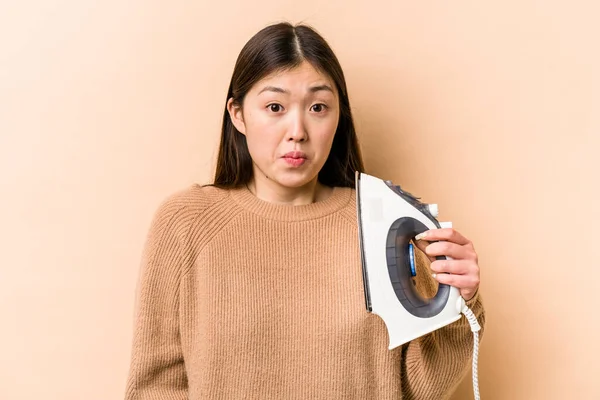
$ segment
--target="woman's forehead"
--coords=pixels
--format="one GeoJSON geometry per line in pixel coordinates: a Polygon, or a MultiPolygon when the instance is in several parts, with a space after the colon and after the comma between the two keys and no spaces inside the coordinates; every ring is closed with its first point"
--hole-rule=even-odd
{"type": "Polygon", "coordinates": [[[326,74],[315,68],[309,63],[305,61],[298,66],[291,68],[276,71],[268,75],[259,81],[254,85],[253,90],[258,94],[267,91],[280,92],[284,93],[294,91],[309,91],[313,92],[322,91],[329,91],[333,94],[336,94],[336,89],[333,80],[326,74]]]}

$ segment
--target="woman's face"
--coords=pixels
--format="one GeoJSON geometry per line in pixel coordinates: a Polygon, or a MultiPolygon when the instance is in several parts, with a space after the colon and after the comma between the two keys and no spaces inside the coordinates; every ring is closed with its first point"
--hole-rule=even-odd
{"type": "Polygon", "coordinates": [[[279,72],[266,77],[255,84],[247,94],[244,100],[242,109],[233,105],[231,99],[228,104],[229,113],[236,128],[245,135],[249,151],[252,158],[255,185],[264,184],[285,188],[301,188],[306,185],[316,183],[318,174],[328,157],[339,120],[339,100],[336,88],[331,79],[314,69],[310,63],[305,62],[293,69],[279,72]]]}

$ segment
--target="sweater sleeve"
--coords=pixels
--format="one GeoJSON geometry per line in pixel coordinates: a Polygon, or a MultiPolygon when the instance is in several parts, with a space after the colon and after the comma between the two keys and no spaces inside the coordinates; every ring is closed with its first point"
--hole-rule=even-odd
{"type": "Polygon", "coordinates": [[[155,214],[144,248],[136,297],[136,313],[130,369],[126,387],[125,400],[176,400],[187,399],[187,379],[179,333],[179,281],[185,258],[181,238],[185,233],[179,217],[183,208],[176,204],[165,202],[155,214]]]}
{"type": "MultiPolygon", "coordinates": [[[[402,375],[402,390],[404,399],[433,400],[448,399],[469,370],[472,359],[474,336],[466,317],[462,316],[460,320],[414,340],[404,345],[402,349],[403,354],[401,367],[402,375]]],[[[424,293],[432,297],[435,293],[437,284],[431,276],[429,268],[421,258],[418,264],[419,269],[417,286],[424,293]]],[[[478,291],[475,296],[466,303],[476,316],[481,328],[479,332],[479,339],[483,336],[485,316],[481,295],[478,291]]]]}

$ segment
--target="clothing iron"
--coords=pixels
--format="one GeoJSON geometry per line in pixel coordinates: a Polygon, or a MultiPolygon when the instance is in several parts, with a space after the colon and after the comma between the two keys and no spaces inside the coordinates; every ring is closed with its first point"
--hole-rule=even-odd
{"type": "Polygon", "coordinates": [[[363,173],[356,172],[356,188],[359,235],[366,309],[382,318],[388,331],[390,350],[421,336],[457,321],[465,304],[457,288],[439,283],[436,295],[432,298],[424,298],[416,288],[414,278],[416,274],[416,261],[412,239],[417,235],[429,229],[451,227],[451,223],[441,223],[437,221],[438,210],[436,204],[423,204],[415,197],[390,181],[385,181],[363,173]]]}

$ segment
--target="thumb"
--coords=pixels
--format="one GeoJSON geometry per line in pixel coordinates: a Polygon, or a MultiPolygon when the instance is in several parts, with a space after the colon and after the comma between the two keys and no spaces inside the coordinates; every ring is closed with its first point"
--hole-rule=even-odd
{"type": "Polygon", "coordinates": [[[425,248],[431,243],[427,241],[422,239],[420,240],[412,240],[412,243],[422,252],[424,256],[428,258],[430,262],[436,261],[435,257],[430,256],[426,254],[425,249],[425,248]]]}

